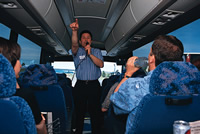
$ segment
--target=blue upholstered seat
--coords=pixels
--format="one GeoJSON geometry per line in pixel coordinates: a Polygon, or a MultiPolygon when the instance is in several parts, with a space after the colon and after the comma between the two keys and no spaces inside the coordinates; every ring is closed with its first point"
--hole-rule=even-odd
{"type": "Polygon", "coordinates": [[[0,114],[1,119],[0,124],[0,133],[10,133],[18,133],[37,134],[36,130],[35,123],[32,112],[30,108],[25,100],[21,98],[16,96],[12,96],[16,91],[16,79],[15,74],[13,68],[10,63],[4,56],[0,54],[0,104],[1,110],[0,114]]]}
{"type": "Polygon", "coordinates": [[[6,133],[7,134],[12,134],[16,133],[21,134],[25,134],[25,129],[21,115],[17,106],[16,105],[16,104],[9,100],[6,100],[0,99],[0,108],[1,106],[0,115],[0,133],[2,134],[6,133]]]}
{"type": "Polygon", "coordinates": [[[200,100],[200,96],[153,96],[149,95],[145,96],[143,100],[141,102],[137,110],[134,121],[133,122],[134,125],[133,134],[147,134],[151,133],[156,134],[172,134],[173,132],[173,125],[174,121],[179,120],[183,120],[188,122],[193,121],[200,120],[200,112],[199,114],[200,106],[199,108],[200,100]]]}
{"type": "Polygon", "coordinates": [[[200,100],[199,92],[200,88],[200,72],[192,64],[184,62],[164,62],[157,67],[154,71],[151,77],[150,84],[149,88],[151,93],[145,96],[140,103],[137,109],[136,113],[134,117],[133,124],[134,128],[132,129],[134,134],[145,134],[149,133],[158,134],[166,134],[173,133],[173,125],[174,121],[179,120],[183,120],[188,122],[193,121],[200,120],[200,106],[199,108],[200,100]]]}
{"type": "Polygon", "coordinates": [[[51,125],[53,125],[53,129],[52,131],[55,133],[66,133],[67,127],[67,110],[65,100],[65,96],[64,96],[62,88],[60,86],[57,81],[57,76],[52,66],[43,64],[33,64],[28,67],[20,76],[20,80],[19,80],[21,88],[22,87],[29,87],[34,89],[34,92],[39,105],[41,111],[44,112],[52,112],[53,122],[53,124],[47,124],[49,125],[46,127],[52,127],[51,125]]]}
{"type": "Polygon", "coordinates": [[[67,133],[71,133],[72,127],[72,120],[74,109],[74,102],[72,93],[73,87],[72,88],[72,83],[71,79],[70,79],[65,76],[67,75],[63,73],[61,74],[57,74],[58,80],[58,82],[62,89],[65,97],[66,103],[67,112],[68,116],[66,117],[68,117],[67,121],[68,119],[67,128],[67,133]]]}
{"type": "Polygon", "coordinates": [[[198,69],[195,66],[188,62],[163,62],[155,69],[151,77],[150,84],[149,88],[151,93],[158,95],[185,95],[198,94],[200,91],[200,73],[198,69]]]}

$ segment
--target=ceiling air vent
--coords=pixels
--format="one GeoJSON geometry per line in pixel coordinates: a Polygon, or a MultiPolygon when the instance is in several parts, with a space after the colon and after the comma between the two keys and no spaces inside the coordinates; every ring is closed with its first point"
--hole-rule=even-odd
{"type": "Polygon", "coordinates": [[[161,16],[168,18],[174,19],[184,13],[183,11],[178,11],[170,10],[166,10],[166,12],[161,16]]]}
{"type": "Polygon", "coordinates": [[[54,42],[47,42],[47,44],[53,47],[56,47],[58,45],[54,42]]]}
{"type": "Polygon", "coordinates": [[[168,10],[166,10],[163,14],[154,20],[152,24],[157,25],[165,25],[166,23],[171,21],[179,16],[185,12],[180,11],[168,10]]]}
{"type": "Polygon", "coordinates": [[[56,50],[58,53],[63,53],[64,51],[60,49],[56,50]]]}
{"type": "Polygon", "coordinates": [[[172,21],[170,20],[172,19],[163,17],[159,17],[151,24],[158,25],[162,25],[167,24],[165,23],[172,21]]]}
{"type": "Polygon", "coordinates": [[[146,36],[142,35],[135,35],[128,41],[133,42],[137,42],[144,38],[146,36]]]}

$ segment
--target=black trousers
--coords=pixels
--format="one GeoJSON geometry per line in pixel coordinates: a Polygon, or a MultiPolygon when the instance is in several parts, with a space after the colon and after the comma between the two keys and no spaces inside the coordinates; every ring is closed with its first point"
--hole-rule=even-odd
{"type": "Polygon", "coordinates": [[[100,84],[98,80],[91,81],[87,81],[77,80],[77,81],[73,90],[73,94],[75,107],[75,127],[76,129],[75,134],[82,134],[84,122],[85,113],[88,112],[89,112],[90,118],[91,120],[92,134],[98,134],[100,133],[101,125],[101,111],[100,102],[101,88],[100,84]]]}

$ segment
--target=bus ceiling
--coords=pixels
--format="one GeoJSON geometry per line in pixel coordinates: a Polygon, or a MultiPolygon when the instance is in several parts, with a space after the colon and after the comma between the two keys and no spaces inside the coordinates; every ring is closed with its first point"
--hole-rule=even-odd
{"type": "Polygon", "coordinates": [[[6,25],[16,32],[24,36],[42,47],[42,48],[52,52],[58,56],[64,56],[69,55],[69,51],[71,47],[71,30],[69,26],[77,17],[78,19],[80,27],[79,31],[86,29],[91,31],[93,35],[93,47],[108,51],[107,52],[107,56],[122,56],[132,52],[134,50],[150,42],[159,34],[166,34],[191,22],[199,18],[200,1],[196,0],[122,0],[97,0],[93,1],[79,0],[47,0],[43,1],[39,0],[0,0],[0,22],[6,25]]]}

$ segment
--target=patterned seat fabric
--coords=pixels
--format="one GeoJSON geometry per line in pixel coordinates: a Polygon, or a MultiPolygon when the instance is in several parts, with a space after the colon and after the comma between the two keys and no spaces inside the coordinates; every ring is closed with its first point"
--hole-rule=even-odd
{"type": "MultiPolygon", "coordinates": [[[[9,103],[14,103],[17,107],[21,115],[23,122],[25,130],[26,133],[31,134],[36,134],[36,128],[35,123],[32,112],[29,106],[25,100],[21,98],[16,96],[11,96],[15,94],[16,90],[16,79],[15,74],[13,68],[10,63],[4,56],[0,54],[0,99],[2,100],[6,100],[11,102],[9,103]]],[[[9,120],[7,117],[5,120],[9,120]]],[[[12,125],[12,122],[10,122],[10,125],[12,125]]],[[[1,120],[3,120],[2,118],[1,120]]]]}
{"type": "Polygon", "coordinates": [[[58,79],[55,71],[52,66],[45,64],[33,64],[29,66],[28,66],[24,72],[20,74],[20,78],[19,82],[21,87],[26,87],[34,89],[34,92],[39,105],[41,111],[46,112],[52,112],[52,116],[53,122],[47,124],[47,127],[52,128],[47,130],[50,132],[51,131],[54,133],[66,133],[69,121],[68,120],[68,114],[67,110],[65,97],[62,89],[58,82],[58,79]]]}
{"type": "Polygon", "coordinates": [[[21,84],[20,86],[24,87],[28,86],[29,88],[29,86],[34,87],[39,87],[37,86],[43,87],[54,84],[57,84],[57,76],[55,72],[55,71],[52,66],[45,64],[33,64],[29,66],[28,66],[24,72],[22,73],[20,73],[19,83],[21,84]]]}
{"type": "Polygon", "coordinates": [[[134,114],[134,117],[132,121],[133,125],[132,132],[133,134],[138,133],[164,133],[162,134],[172,133],[173,127],[173,122],[176,120],[194,121],[200,118],[199,110],[200,108],[196,106],[198,106],[200,102],[200,95],[196,95],[200,93],[200,73],[197,68],[190,63],[186,62],[164,62],[157,66],[153,73],[151,77],[149,86],[150,94],[146,95],[142,100],[138,106],[136,112],[129,115],[134,114]]]}
{"type": "Polygon", "coordinates": [[[184,95],[199,94],[200,86],[200,73],[198,69],[195,66],[188,62],[163,62],[155,69],[151,77],[150,84],[149,88],[151,93],[158,95],[184,95]]]}

